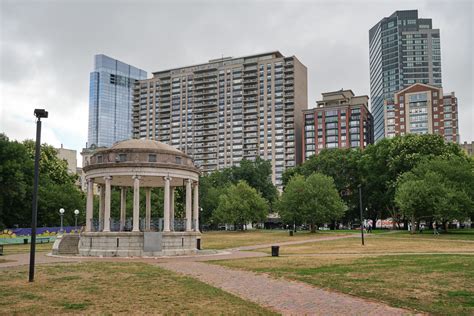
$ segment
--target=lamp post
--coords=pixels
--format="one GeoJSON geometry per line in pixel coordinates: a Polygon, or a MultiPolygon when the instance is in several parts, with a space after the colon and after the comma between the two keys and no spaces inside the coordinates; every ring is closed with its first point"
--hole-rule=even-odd
{"type": "Polygon", "coordinates": [[[77,208],[74,212],[75,216],[75,230],[77,234],[77,223],[78,219],[79,211],[77,208]]]}
{"type": "Polygon", "coordinates": [[[48,112],[43,109],[35,109],[33,114],[37,117],[36,128],[35,158],[34,169],[34,182],[32,202],[32,221],[31,240],[30,255],[29,278],[29,282],[33,282],[34,280],[35,251],[36,243],[36,237],[37,215],[37,197],[38,193],[39,171],[39,164],[41,144],[41,118],[48,118],[48,112]]]}
{"type": "Polygon", "coordinates": [[[362,245],[365,245],[364,240],[364,231],[363,218],[362,195],[362,191],[360,183],[358,186],[359,193],[359,197],[360,215],[360,223],[361,237],[362,245]]]}
{"type": "Polygon", "coordinates": [[[65,212],[64,208],[61,208],[59,211],[61,220],[60,233],[63,233],[63,217],[65,212]]]}

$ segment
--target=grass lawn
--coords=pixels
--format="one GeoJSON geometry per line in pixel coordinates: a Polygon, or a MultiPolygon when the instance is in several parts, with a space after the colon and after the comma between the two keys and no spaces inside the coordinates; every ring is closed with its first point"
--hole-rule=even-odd
{"type": "MultiPolygon", "coordinates": [[[[6,244],[8,245],[4,245],[4,255],[18,254],[23,253],[29,253],[31,245],[29,244],[6,244]]],[[[39,252],[44,252],[51,251],[52,249],[53,244],[52,242],[50,243],[44,243],[36,244],[36,251],[39,252]]]]}
{"type": "MultiPolygon", "coordinates": [[[[318,242],[311,242],[303,244],[295,245],[280,246],[280,255],[287,255],[330,254],[375,254],[398,253],[403,253],[407,252],[414,253],[420,252],[424,253],[429,252],[435,252],[439,253],[448,252],[469,252],[474,254],[474,243],[470,242],[453,240],[448,240],[441,242],[437,242],[437,240],[427,240],[415,238],[402,238],[386,237],[390,235],[373,235],[365,239],[365,246],[361,246],[361,242],[360,238],[349,238],[318,242]]],[[[256,251],[271,252],[268,248],[256,249],[256,251]]]]}
{"type": "Polygon", "coordinates": [[[242,246],[246,246],[262,244],[309,239],[314,239],[327,236],[327,234],[323,234],[319,232],[313,234],[307,231],[299,231],[290,237],[287,230],[251,230],[247,231],[223,231],[203,232],[202,237],[202,245],[203,249],[219,249],[234,248],[242,246]]]}
{"type": "Polygon", "coordinates": [[[270,257],[210,262],[230,267],[250,270],[267,273],[276,277],[282,277],[308,283],[320,287],[333,289],[341,292],[385,302],[393,306],[407,308],[439,315],[474,315],[474,307],[474,255],[435,255],[348,256],[340,255],[330,255],[318,257],[270,257]]]}
{"type": "Polygon", "coordinates": [[[425,231],[422,233],[411,234],[407,231],[400,231],[400,233],[392,234],[388,234],[383,237],[390,238],[415,238],[435,240],[461,240],[474,241],[474,229],[454,229],[444,233],[444,232],[439,235],[435,236],[432,230],[425,231]]]}
{"type": "Polygon", "coordinates": [[[31,284],[27,282],[27,268],[18,268],[6,270],[0,270],[0,314],[61,314],[65,313],[76,314],[114,314],[118,313],[135,314],[245,314],[265,315],[274,313],[253,303],[249,302],[193,279],[172,273],[155,266],[141,263],[88,262],[90,263],[48,265],[38,266],[35,281],[31,284]]]}

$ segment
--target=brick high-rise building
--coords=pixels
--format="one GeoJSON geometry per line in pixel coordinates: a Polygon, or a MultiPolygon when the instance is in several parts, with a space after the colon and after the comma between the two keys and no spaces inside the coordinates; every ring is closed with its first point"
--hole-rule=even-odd
{"type": "Polygon", "coordinates": [[[303,158],[308,159],[311,155],[318,154],[322,149],[329,148],[365,148],[368,144],[373,143],[373,120],[368,108],[368,96],[357,96],[350,90],[342,90],[332,92],[322,93],[323,99],[317,102],[317,107],[310,109],[304,110],[303,158]]]}
{"type": "Polygon", "coordinates": [[[442,88],[435,86],[423,84],[414,84],[394,94],[393,101],[385,101],[384,111],[385,123],[385,137],[393,137],[397,135],[414,134],[441,134],[447,141],[459,143],[458,114],[458,110],[457,99],[454,92],[444,95],[442,88]]]}
{"type": "Polygon", "coordinates": [[[134,102],[133,119],[134,137],[152,139],[167,143],[192,156],[204,172],[213,171],[238,164],[244,158],[252,160],[259,156],[272,162],[272,180],[277,186],[281,186],[281,178],[284,170],[301,162],[301,150],[302,110],[307,108],[307,69],[296,57],[286,57],[277,51],[266,53],[236,58],[222,58],[211,60],[207,63],[155,72],[152,79],[138,81],[134,89],[134,102]]]}

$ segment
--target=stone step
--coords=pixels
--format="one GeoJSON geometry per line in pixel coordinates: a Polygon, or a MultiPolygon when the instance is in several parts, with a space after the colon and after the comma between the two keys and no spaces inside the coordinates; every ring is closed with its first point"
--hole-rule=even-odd
{"type": "Polygon", "coordinates": [[[62,238],[58,248],[58,253],[61,254],[78,254],[79,252],[78,246],[79,244],[80,237],[77,235],[63,235],[62,238]]]}

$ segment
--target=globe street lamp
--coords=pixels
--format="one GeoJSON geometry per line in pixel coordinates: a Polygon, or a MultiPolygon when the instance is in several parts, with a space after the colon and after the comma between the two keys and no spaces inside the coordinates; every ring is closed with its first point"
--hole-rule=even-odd
{"type": "Polygon", "coordinates": [[[60,233],[63,233],[63,219],[65,211],[65,210],[66,209],[62,208],[59,210],[61,221],[60,233]]]}
{"type": "Polygon", "coordinates": [[[79,211],[77,208],[74,212],[75,216],[75,230],[77,233],[77,223],[79,212],[79,211]]]}

